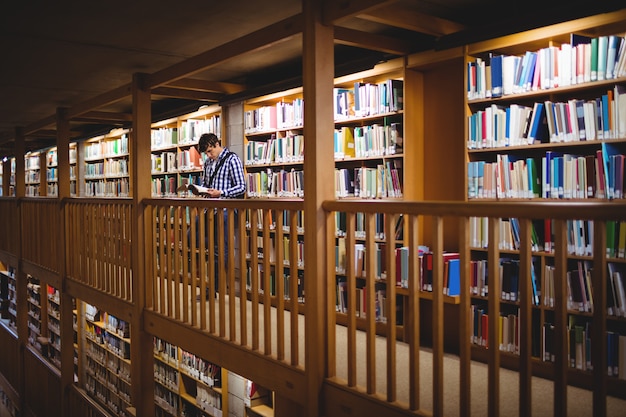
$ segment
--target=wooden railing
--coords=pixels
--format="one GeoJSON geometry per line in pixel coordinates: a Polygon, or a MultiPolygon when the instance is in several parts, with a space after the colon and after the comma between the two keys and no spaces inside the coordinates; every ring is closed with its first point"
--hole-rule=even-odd
{"type": "Polygon", "coordinates": [[[29,198],[19,200],[22,221],[21,225],[22,259],[55,272],[59,272],[62,260],[59,255],[63,253],[59,248],[59,238],[61,231],[61,213],[59,204],[57,199],[37,198],[29,198]]]}
{"type": "Polygon", "coordinates": [[[20,235],[20,226],[18,206],[18,202],[16,198],[0,197],[0,212],[3,216],[0,216],[0,229],[3,233],[0,233],[0,250],[18,256],[19,252],[19,246],[20,240],[16,237],[20,235]]]}
{"type": "Polygon", "coordinates": [[[129,302],[133,302],[132,285],[133,276],[131,266],[132,201],[123,199],[68,199],[65,204],[66,237],[65,241],[67,254],[67,274],[68,278],[75,280],[104,293],[129,302]]]}
{"type": "MultiPolygon", "coordinates": [[[[470,311],[470,217],[488,217],[488,249],[482,251],[488,262],[488,295],[485,299],[489,316],[488,337],[490,347],[497,346],[501,331],[498,326],[501,290],[498,271],[501,252],[500,246],[500,219],[519,218],[519,249],[507,253],[516,253],[520,260],[519,353],[516,367],[519,372],[519,394],[517,410],[523,415],[529,415],[532,403],[531,384],[534,358],[531,353],[532,302],[531,273],[532,241],[531,241],[532,219],[553,219],[555,282],[554,322],[556,333],[554,351],[555,363],[542,362],[541,366],[552,370],[546,374],[553,380],[554,415],[566,415],[569,363],[567,292],[568,233],[567,219],[594,220],[593,255],[585,258],[593,262],[594,311],[591,315],[593,371],[589,372],[585,386],[593,391],[593,411],[604,416],[607,408],[607,386],[606,289],[607,279],[606,234],[607,220],[622,220],[626,218],[626,204],[567,203],[521,202],[492,204],[486,203],[425,202],[421,203],[398,202],[328,201],[323,204],[331,230],[335,227],[336,212],[346,213],[346,288],[348,308],[342,321],[347,327],[346,343],[338,344],[335,334],[340,315],[330,301],[328,312],[329,358],[327,372],[330,385],[337,387],[327,391],[326,403],[340,408],[327,409],[328,415],[342,415],[340,405],[346,403],[345,388],[352,389],[355,396],[364,393],[377,400],[366,404],[375,415],[376,411],[389,415],[389,409],[423,411],[437,415],[469,415],[472,383],[470,379],[472,358],[470,311]],[[445,320],[443,287],[444,265],[442,253],[451,247],[459,250],[461,271],[458,315],[445,320]],[[453,329],[458,336],[460,362],[455,381],[444,380],[444,329],[453,329]],[[420,369],[421,342],[420,305],[426,299],[432,300],[426,319],[432,323],[431,334],[425,336],[432,351],[432,375],[426,375],[420,369]],[[432,293],[422,291],[418,280],[420,264],[417,246],[425,242],[434,254],[432,293]],[[355,218],[358,212],[364,216],[365,279],[356,279],[355,218]],[[377,278],[375,213],[385,213],[383,269],[388,279],[377,278]],[[401,245],[409,246],[407,289],[397,287],[395,248],[401,245]],[[403,325],[404,341],[399,343],[396,336],[396,296],[399,292],[405,297],[403,325]],[[357,318],[357,287],[363,287],[364,280],[366,318],[357,318]],[[404,216],[404,241],[395,241],[395,227],[399,214],[404,216]],[[375,286],[381,286],[386,291],[384,305],[377,305],[375,286]],[[386,311],[385,322],[377,321],[376,308],[386,311]],[[443,392],[451,384],[461,387],[458,393],[443,392]],[[400,347],[407,352],[399,363],[396,359],[400,347]],[[365,344],[365,349],[358,349],[357,340],[365,344]],[[404,387],[402,399],[398,394],[398,387],[404,387]],[[384,342],[380,343],[380,334],[385,334],[384,342]],[[383,376],[376,372],[382,368],[383,376]],[[386,404],[381,406],[381,397],[386,404]]],[[[486,351],[488,370],[488,399],[480,399],[487,402],[489,415],[498,415],[500,408],[501,351],[496,347],[486,351]]],[[[327,287],[336,288],[335,265],[329,262],[327,287]]],[[[335,235],[327,240],[328,260],[335,260],[335,235]]],[[[351,406],[350,411],[357,414],[366,410],[351,406]]]]}
{"type": "Polygon", "coordinates": [[[270,260],[270,251],[276,260],[298,259],[297,228],[288,229],[280,226],[284,223],[297,224],[297,215],[303,208],[303,201],[240,201],[193,199],[154,199],[144,201],[146,229],[146,306],[155,312],[213,335],[298,367],[303,365],[302,338],[298,325],[299,310],[297,279],[284,280],[277,278],[274,283],[268,272],[274,267],[275,277],[289,276],[293,264],[270,260]],[[251,287],[269,289],[274,287],[272,291],[250,291],[251,287]]]}
{"type": "MultiPolygon", "coordinates": [[[[305,203],[293,200],[211,200],[191,199],[150,199],[141,201],[145,232],[143,245],[146,312],[152,323],[155,315],[191,330],[178,332],[197,339],[189,345],[198,346],[207,337],[224,342],[218,346],[240,353],[247,350],[250,364],[262,356],[262,371],[248,365],[251,380],[261,375],[269,381],[268,362],[303,373],[307,342],[301,323],[326,320],[327,343],[323,415],[401,416],[407,413],[441,415],[471,415],[472,358],[482,355],[487,365],[487,390],[489,415],[499,415],[502,365],[514,362],[518,373],[519,394],[517,407],[521,415],[530,415],[532,405],[531,382],[540,369],[553,383],[553,415],[565,415],[569,386],[582,385],[592,391],[594,415],[607,415],[607,398],[625,385],[621,382],[607,383],[607,276],[606,229],[608,220],[626,220],[626,203],[599,204],[595,202],[499,202],[451,202],[325,201],[326,230],[336,230],[336,213],[345,213],[345,283],[348,309],[336,312],[337,270],[335,249],[337,233],[326,236],[326,293],[328,308],[325,317],[310,317],[297,280],[272,279],[264,272],[273,269],[277,278],[305,269],[298,261],[304,230],[294,227],[299,221],[305,203]],[[471,344],[469,260],[477,250],[488,261],[489,293],[484,300],[488,314],[497,318],[501,310],[498,270],[501,255],[514,255],[520,259],[519,355],[475,347],[471,344]],[[587,315],[592,324],[592,370],[577,380],[569,370],[567,289],[568,243],[567,219],[593,220],[593,255],[581,258],[593,262],[594,311],[587,315]],[[555,305],[549,308],[556,328],[553,363],[540,361],[531,353],[532,299],[530,259],[538,254],[531,241],[532,222],[552,218],[555,251],[547,256],[555,266],[555,305]],[[459,251],[461,269],[460,296],[443,296],[443,251],[459,251]],[[434,254],[432,292],[423,292],[418,281],[420,264],[417,247],[425,243],[434,254]],[[513,251],[499,249],[500,220],[519,218],[519,248],[513,251]],[[451,332],[457,339],[458,367],[453,385],[444,371],[445,339],[451,332]],[[488,217],[488,248],[471,247],[470,218],[488,217]],[[396,286],[396,277],[395,247],[409,247],[407,287],[396,286]],[[377,277],[377,245],[383,241],[375,234],[377,213],[385,217],[383,256],[385,277],[377,277]],[[357,277],[355,244],[358,240],[365,248],[364,275],[357,277]],[[365,288],[364,315],[358,316],[356,294],[365,288]],[[427,375],[420,364],[420,357],[432,354],[432,371],[427,375]],[[356,236],[356,218],[364,217],[364,234],[356,236]],[[403,216],[402,239],[396,239],[395,224],[403,216]],[[377,304],[376,287],[386,290],[383,304],[377,304]],[[449,304],[458,308],[451,318],[445,313],[449,304]],[[217,262],[219,281],[215,288],[213,267],[217,262]],[[385,320],[376,319],[376,308],[384,310],[385,320]],[[459,386],[451,402],[449,386],[459,386]],[[395,313],[402,307],[402,321],[395,313]],[[407,354],[398,359],[401,350],[407,354]]],[[[131,255],[132,201],[123,199],[69,199],[63,201],[67,252],[67,278],[130,303],[137,296],[132,293],[131,255]]],[[[45,218],[51,231],[61,223],[54,217],[59,203],[36,200],[24,202],[22,212],[2,198],[0,202],[9,215],[31,220],[41,229],[45,218]]],[[[100,415],[96,408],[83,401],[79,390],[72,390],[69,402],[74,415],[100,415]]],[[[33,243],[25,245],[30,260],[48,268],[58,266],[33,243]]],[[[494,319],[488,326],[488,340],[498,340],[501,332],[494,319]]],[[[288,389],[306,392],[304,379],[285,373],[297,383],[288,389]]],[[[280,398],[291,394],[278,383],[272,387],[280,398]]],[[[304,405],[305,396],[294,400],[304,405]]],[[[230,355],[219,355],[228,362],[230,355]]],[[[167,334],[177,334],[173,327],[167,334]]]]}

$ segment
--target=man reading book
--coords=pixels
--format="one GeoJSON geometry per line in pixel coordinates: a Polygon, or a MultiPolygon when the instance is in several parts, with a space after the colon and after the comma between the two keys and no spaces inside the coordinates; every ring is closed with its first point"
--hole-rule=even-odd
{"type": "MultiPolygon", "coordinates": [[[[237,154],[222,146],[221,140],[214,133],[204,133],[200,138],[197,147],[200,154],[205,157],[203,165],[204,176],[203,174],[201,186],[206,188],[201,195],[211,198],[244,198],[245,192],[245,180],[242,161],[237,154]]],[[[229,241],[235,238],[228,235],[228,211],[224,210],[224,220],[225,240],[223,253],[218,253],[218,228],[214,227],[214,242],[215,264],[214,273],[215,291],[218,291],[219,264],[223,262],[225,269],[228,265],[228,257],[229,241]]],[[[236,218],[232,220],[237,224],[236,218]]]]}

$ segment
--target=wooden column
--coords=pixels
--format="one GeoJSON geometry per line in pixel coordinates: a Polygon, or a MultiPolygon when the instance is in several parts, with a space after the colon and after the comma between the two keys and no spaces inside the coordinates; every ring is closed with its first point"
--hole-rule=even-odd
{"type": "MultiPolygon", "coordinates": [[[[68,259],[67,247],[65,236],[65,215],[63,199],[70,197],[70,175],[69,152],[70,124],[67,114],[67,108],[57,108],[57,158],[58,180],[58,194],[61,225],[60,232],[57,238],[57,245],[61,259],[68,259]]],[[[74,352],[73,301],[71,296],[65,292],[66,274],[65,261],[59,263],[59,275],[62,284],[60,288],[60,310],[61,356],[61,393],[67,393],[74,380],[74,352]]],[[[61,405],[63,415],[69,414],[69,395],[63,395],[61,405]]]]}
{"type": "Polygon", "coordinates": [[[132,231],[132,269],[133,273],[132,294],[134,308],[131,323],[131,359],[132,401],[136,408],[136,416],[148,416],[155,415],[154,392],[154,376],[152,348],[153,341],[152,336],[145,332],[142,313],[146,303],[145,274],[145,259],[143,250],[146,246],[144,241],[145,237],[142,200],[151,197],[151,162],[150,158],[151,130],[151,99],[150,90],[147,86],[146,74],[134,74],[132,85],[133,119],[132,130],[130,134],[130,190],[133,202],[132,231]]]}
{"type": "Polygon", "coordinates": [[[334,199],[333,106],[332,96],[334,71],[333,28],[322,24],[322,2],[311,0],[303,0],[304,23],[303,40],[303,77],[305,155],[304,165],[305,221],[305,277],[306,309],[305,332],[307,343],[305,362],[307,378],[307,406],[306,415],[311,417],[320,415],[322,382],[325,375],[325,365],[328,359],[327,348],[328,333],[327,326],[328,309],[332,303],[328,302],[328,279],[335,278],[326,276],[326,248],[328,236],[334,237],[334,230],[327,230],[324,212],[321,205],[324,200],[334,199]]]}
{"type": "MultiPolygon", "coordinates": [[[[18,203],[18,215],[20,226],[20,234],[14,238],[21,240],[16,246],[19,250],[15,255],[18,260],[15,273],[16,281],[16,320],[19,349],[19,381],[16,390],[20,396],[19,410],[25,410],[25,396],[24,357],[25,344],[28,339],[28,330],[27,325],[28,317],[27,294],[27,279],[23,272],[22,261],[22,245],[21,243],[23,234],[21,229],[22,217],[21,211],[18,203]]],[[[14,147],[14,154],[16,159],[15,178],[15,194],[16,198],[24,198],[25,192],[25,137],[21,128],[16,128],[14,147]]]]}

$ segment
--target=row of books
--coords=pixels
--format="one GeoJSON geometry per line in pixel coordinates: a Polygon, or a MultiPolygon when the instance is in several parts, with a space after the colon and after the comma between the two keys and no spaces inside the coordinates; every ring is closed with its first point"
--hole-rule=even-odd
{"type": "Polygon", "coordinates": [[[128,136],[124,133],[120,138],[90,142],[85,145],[85,160],[96,159],[101,159],[107,157],[115,157],[129,154],[129,143],[128,136]]]}
{"type": "MultiPolygon", "coordinates": [[[[286,233],[290,233],[291,229],[291,212],[287,210],[282,210],[282,224],[277,225],[286,233]]],[[[295,231],[300,234],[304,232],[304,215],[303,211],[296,211],[296,220],[295,231]]],[[[267,210],[268,221],[270,226],[270,230],[276,230],[278,215],[274,210],[267,210]]],[[[257,221],[256,230],[263,230],[265,211],[261,209],[256,209],[257,217],[257,221]]],[[[251,210],[245,210],[246,228],[251,229],[252,215],[251,210]]]]}
{"type": "MultiPolygon", "coordinates": [[[[499,259],[498,272],[498,277],[501,290],[500,300],[517,302],[519,299],[519,260],[505,257],[499,259]]],[[[483,259],[470,260],[470,293],[475,296],[483,297],[487,297],[489,293],[488,271],[487,260],[483,259]]],[[[533,305],[539,305],[542,292],[541,282],[537,279],[533,265],[531,269],[532,276],[531,281],[532,293],[532,301],[533,305]]]]}
{"type": "MultiPolygon", "coordinates": [[[[221,116],[218,114],[205,119],[188,119],[181,122],[180,131],[176,136],[177,141],[179,145],[193,145],[197,143],[201,135],[205,133],[213,133],[220,138],[221,134],[221,116]]],[[[172,141],[174,140],[174,136],[172,136],[172,141]]]]}
{"type": "Polygon", "coordinates": [[[129,176],[128,161],[124,159],[108,159],[103,162],[91,163],[85,163],[85,179],[95,179],[107,177],[112,177],[129,176]]]}
{"type": "Polygon", "coordinates": [[[260,198],[289,197],[300,198],[304,196],[303,182],[304,171],[293,169],[289,171],[282,169],[279,171],[273,171],[269,169],[264,171],[246,173],[247,196],[253,198],[260,198]]]}
{"type": "Polygon", "coordinates": [[[355,197],[360,198],[398,198],[402,197],[402,189],[398,165],[399,161],[385,161],[385,164],[378,164],[376,168],[364,167],[360,167],[353,169],[341,168],[335,169],[335,194],[337,198],[355,197]]]}
{"type": "Polygon", "coordinates": [[[389,79],[379,83],[355,82],[353,88],[347,88],[337,87],[333,89],[334,107],[334,120],[338,121],[399,111],[403,109],[403,80],[397,79],[389,79]]]}
{"type": "MultiPolygon", "coordinates": [[[[375,321],[386,323],[388,315],[387,312],[386,291],[384,285],[376,284],[374,292],[375,321]]],[[[348,302],[348,291],[346,279],[340,278],[337,283],[336,290],[336,312],[347,313],[351,308],[348,302]]],[[[355,288],[355,309],[357,317],[365,319],[367,316],[367,286],[364,286],[355,288]]]]}
{"type": "Polygon", "coordinates": [[[487,57],[479,57],[467,64],[467,96],[469,100],[503,96],[531,91],[542,90],[603,80],[618,78],[626,75],[626,42],[623,35],[611,35],[592,37],[572,34],[569,42],[563,43],[559,46],[553,45],[534,51],[527,51],[521,55],[511,55],[491,54],[487,57]]]}
{"type": "MultiPolygon", "coordinates": [[[[567,232],[567,254],[581,256],[593,256],[593,250],[594,222],[589,220],[571,219],[566,222],[567,232]]],[[[614,221],[608,220],[606,224],[606,258],[626,259],[626,221],[614,221]]],[[[554,239],[551,219],[533,220],[531,226],[531,251],[554,253],[554,239]]],[[[499,249],[510,250],[520,250],[520,230],[519,219],[515,218],[500,219],[500,240],[498,244],[499,249]]],[[[484,217],[472,217],[470,221],[470,240],[472,248],[487,248],[489,243],[488,234],[488,219],[484,217]]]]}
{"type": "MultiPolygon", "coordinates": [[[[275,237],[273,234],[270,238],[270,244],[269,248],[264,248],[264,240],[263,236],[256,236],[257,250],[257,259],[263,259],[267,255],[271,264],[275,264],[277,262],[276,255],[276,246],[275,237]]],[[[291,238],[288,236],[283,236],[281,245],[282,245],[283,258],[277,261],[288,267],[291,266],[290,257],[290,246],[291,238]]],[[[297,252],[296,267],[300,268],[304,267],[304,242],[298,239],[297,244],[297,252]]],[[[247,259],[251,259],[252,240],[255,236],[248,236],[248,248],[247,259]]]]}
{"type": "Polygon", "coordinates": [[[195,147],[192,147],[187,149],[183,149],[176,152],[166,151],[151,154],[151,169],[152,175],[193,171],[201,170],[203,164],[201,156],[195,147]]]}
{"type": "MultiPolygon", "coordinates": [[[[366,265],[366,249],[364,243],[355,243],[353,249],[354,257],[353,261],[347,258],[346,238],[339,236],[335,250],[335,272],[341,276],[347,273],[348,262],[354,262],[354,275],[359,278],[365,278],[367,274],[366,265]]],[[[456,296],[460,294],[460,264],[459,253],[455,252],[443,253],[443,294],[450,296],[456,296]]],[[[417,280],[416,284],[422,291],[433,292],[433,259],[434,255],[427,246],[420,245],[417,249],[418,263],[417,280]]],[[[409,288],[409,266],[410,248],[406,246],[394,248],[394,261],[396,275],[395,280],[396,287],[409,288]]],[[[386,264],[387,243],[375,242],[375,266],[374,277],[378,280],[389,279],[386,264]]]]}
{"type": "Polygon", "coordinates": [[[468,199],[485,198],[489,199],[526,198],[583,199],[591,198],[606,199],[622,199],[625,195],[625,173],[624,169],[626,157],[614,144],[603,142],[601,148],[588,155],[576,155],[554,151],[547,151],[540,164],[532,157],[517,157],[507,154],[497,154],[495,162],[481,161],[470,161],[467,166],[468,180],[468,199]]]}
{"type": "MultiPolygon", "coordinates": [[[[385,240],[385,222],[387,218],[384,213],[372,213],[375,223],[374,238],[378,240],[385,240]]],[[[367,237],[366,230],[366,215],[361,212],[355,213],[355,239],[364,239],[367,237]]],[[[335,235],[338,237],[345,237],[347,232],[347,224],[346,226],[347,217],[345,212],[335,212],[335,220],[336,230],[335,235]]],[[[395,224],[395,239],[400,241],[402,237],[403,215],[399,215],[395,224]]]]}
{"type": "Polygon", "coordinates": [[[579,99],[571,99],[566,102],[554,102],[550,100],[535,103],[531,106],[512,104],[508,107],[493,104],[468,116],[468,149],[478,149],[528,145],[539,143],[573,142],[621,138],[626,137],[626,87],[617,85],[599,97],[587,100],[579,99]]]}
{"type": "MultiPolygon", "coordinates": [[[[499,324],[499,339],[496,344],[499,350],[519,355],[520,348],[519,343],[520,340],[519,335],[520,328],[519,323],[519,310],[514,313],[502,313],[498,316],[499,324]]],[[[489,316],[485,308],[477,305],[472,305],[470,312],[471,317],[470,321],[471,325],[470,334],[472,344],[489,348],[489,343],[488,330],[489,316]]]]}
{"type": "Polygon", "coordinates": [[[197,144],[200,136],[204,133],[213,133],[220,137],[221,131],[221,116],[218,114],[205,119],[188,119],[181,122],[180,127],[164,127],[156,128],[151,130],[151,150],[158,150],[164,148],[169,148],[180,145],[185,146],[189,146],[197,144]]]}
{"type": "Polygon", "coordinates": [[[130,192],[130,186],[128,178],[121,178],[117,179],[107,180],[90,181],[85,184],[85,197],[128,197],[130,192]]]}
{"type": "Polygon", "coordinates": [[[299,128],[303,127],[304,115],[304,102],[302,98],[297,98],[290,102],[282,101],[270,106],[264,106],[244,112],[244,130],[245,134],[249,135],[253,134],[270,133],[276,130],[299,128]]]}
{"type": "MultiPolygon", "coordinates": [[[[305,293],[304,288],[304,271],[298,270],[297,274],[298,302],[304,302],[305,293]]],[[[265,276],[262,263],[257,264],[258,284],[257,290],[260,295],[263,295],[265,290],[265,276]]],[[[288,272],[284,272],[283,277],[283,288],[284,292],[283,297],[286,300],[290,300],[290,296],[292,275],[288,272]]],[[[276,289],[276,280],[275,271],[271,270],[269,278],[270,280],[269,284],[270,286],[269,291],[271,296],[277,296],[276,289]]],[[[247,291],[252,291],[252,267],[247,267],[246,280],[246,287],[247,291]]]]}
{"type": "MultiPolygon", "coordinates": [[[[569,367],[585,371],[593,370],[591,347],[592,349],[590,322],[577,323],[575,317],[571,316],[567,331],[568,363],[569,367]]],[[[503,312],[498,317],[499,339],[497,343],[499,350],[517,355],[520,353],[520,335],[519,308],[510,313],[503,312]]],[[[626,380],[626,335],[611,331],[607,331],[607,375],[626,380]]],[[[555,358],[554,334],[555,330],[554,326],[551,322],[547,321],[541,326],[532,331],[533,347],[532,355],[546,362],[554,362],[555,358]]],[[[471,305],[471,343],[488,348],[490,344],[488,331],[489,315],[486,308],[480,305],[471,305]]]]}
{"type": "Polygon", "coordinates": [[[387,125],[375,124],[364,126],[351,127],[345,126],[334,130],[334,156],[335,160],[341,160],[353,158],[381,157],[387,155],[393,155],[401,153],[403,149],[403,140],[402,123],[394,122],[387,125]]]}
{"type": "Polygon", "coordinates": [[[289,132],[286,136],[281,136],[277,137],[274,135],[266,141],[247,141],[245,152],[245,165],[260,165],[290,163],[301,163],[304,159],[304,135],[289,132]]]}

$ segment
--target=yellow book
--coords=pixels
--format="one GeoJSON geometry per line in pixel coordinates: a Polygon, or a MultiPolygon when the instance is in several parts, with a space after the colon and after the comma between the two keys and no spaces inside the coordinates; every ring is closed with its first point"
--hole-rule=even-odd
{"type": "Polygon", "coordinates": [[[342,127],[341,130],[342,148],[343,146],[344,157],[350,157],[355,158],[355,143],[353,133],[351,128],[347,127],[342,127]]]}

